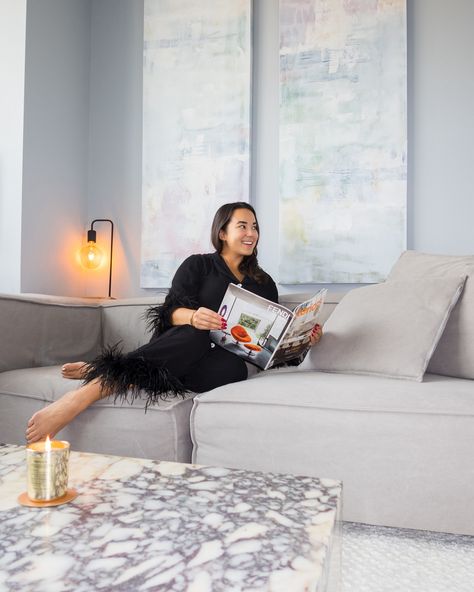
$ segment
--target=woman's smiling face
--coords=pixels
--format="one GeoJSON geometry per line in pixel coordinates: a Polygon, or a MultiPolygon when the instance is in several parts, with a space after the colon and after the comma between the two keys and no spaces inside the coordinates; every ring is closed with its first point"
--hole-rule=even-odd
{"type": "Polygon", "coordinates": [[[233,255],[248,256],[252,254],[257,244],[259,235],[257,228],[257,221],[252,211],[242,208],[234,210],[226,229],[220,231],[219,236],[223,243],[221,255],[233,255]]]}

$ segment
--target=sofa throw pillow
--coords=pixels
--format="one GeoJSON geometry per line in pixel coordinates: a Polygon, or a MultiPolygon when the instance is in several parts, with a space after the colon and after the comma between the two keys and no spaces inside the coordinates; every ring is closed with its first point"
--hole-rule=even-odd
{"type": "Polygon", "coordinates": [[[375,375],[421,381],[431,356],[440,338],[450,314],[462,291],[465,277],[451,278],[445,280],[433,279],[405,282],[394,281],[352,290],[345,296],[324,325],[324,334],[320,343],[312,348],[298,369],[303,371],[314,370],[329,372],[375,375]]]}
{"type": "Polygon", "coordinates": [[[427,371],[431,373],[469,379],[474,379],[474,255],[468,256],[457,256],[426,254],[413,251],[406,251],[401,256],[390,273],[387,281],[401,281],[414,280],[422,278],[442,278],[467,276],[463,292],[451,314],[444,332],[429,364],[427,371]]]}

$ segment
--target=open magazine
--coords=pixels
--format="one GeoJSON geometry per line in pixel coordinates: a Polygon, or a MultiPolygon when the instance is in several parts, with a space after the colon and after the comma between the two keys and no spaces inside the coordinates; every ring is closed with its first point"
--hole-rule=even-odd
{"type": "Polygon", "coordinates": [[[263,369],[267,369],[272,366],[297,357],[309,349],[311,332],[315,324],[323,303],[327,290],[322,288],[315,296],[299,305],[293,311],[281,305],[261,297],[235,284],[229,284],[218,312],[227,322],[227,328],[223,330],[210,330],[210,337],[215,343],[263,369]]]}

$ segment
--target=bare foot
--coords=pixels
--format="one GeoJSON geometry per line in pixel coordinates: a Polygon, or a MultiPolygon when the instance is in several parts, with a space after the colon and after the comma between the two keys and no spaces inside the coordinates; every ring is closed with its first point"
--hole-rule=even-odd
{"type": "Polygon", "coordinates": [[[72,391],[67,393],[60,399],[35,413],[28,422],[26,433],[26,439],[28,444],[45,439],[48,434],[51,438],[69,423],[82,409],[80,402],[80,396],[77,391],[72,391]]]}
{"type": "Polygon", "coordinates": [[[73,379],[81,379],[84,377],[85,371],[87,364],[81,361],[80,362],[68,363],[64,364],[61,368],[61,373],[64,378],[73,379]]]}

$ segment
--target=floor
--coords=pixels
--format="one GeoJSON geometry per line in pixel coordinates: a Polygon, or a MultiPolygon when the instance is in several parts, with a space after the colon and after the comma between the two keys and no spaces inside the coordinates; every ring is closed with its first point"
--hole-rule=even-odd
{"type": "Polygon", "coordinates": [[[343,523],[343,559],[341,592],[474,592],[474,537],[430,532],[381,527],[352,523],[343,523]]]}

